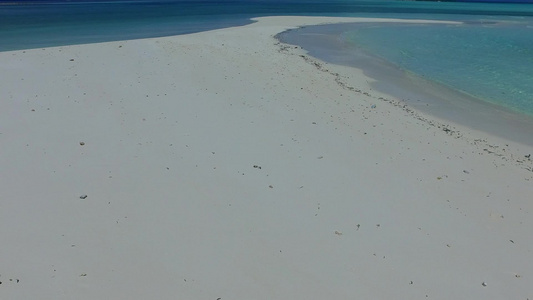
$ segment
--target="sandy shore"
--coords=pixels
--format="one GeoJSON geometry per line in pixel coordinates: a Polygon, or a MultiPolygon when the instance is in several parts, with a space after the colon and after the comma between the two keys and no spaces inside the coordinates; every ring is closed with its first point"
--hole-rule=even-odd
{"type": "Polygon", "coordinates": [[[0,299],[513,299],[533,299],[533,217],[533,163],[523,156],[533,153],[533,148],[433,118],[404,106],[393,97],[371,90],[368,79],[357,69],[326,64],[305,55],[302,50],[280,44],[273,36],[285,29],[327,22],[359,21],[355,19],[272,17],[251,25],[181,36],[0,53],[0,242],[0,299]]]}

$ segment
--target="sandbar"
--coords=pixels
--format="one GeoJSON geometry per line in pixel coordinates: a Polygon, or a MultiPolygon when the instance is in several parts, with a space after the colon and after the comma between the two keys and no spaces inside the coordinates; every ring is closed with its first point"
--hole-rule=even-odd
{"type": "Polygon", "coordinates": [[[279,42],[274,36],[288,29],[328,23],[384,21],[375,19],[304,17],[259,17],[254,24],[179,36],[0,52],[0,243],[0,299],[486,299],[533,299],[532,178],[531,146],[484,133],[419,111],[391,95],[372,89],[372,80],[359,68],[330,64],[312,57],[301,48],[279,42]]]}

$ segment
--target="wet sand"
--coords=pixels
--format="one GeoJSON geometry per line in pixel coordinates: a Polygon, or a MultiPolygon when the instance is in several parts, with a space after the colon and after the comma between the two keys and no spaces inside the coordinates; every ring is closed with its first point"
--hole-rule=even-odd
{"type": "Polygon", "coordinates": [[[362,49],[343,41],[343,33],[359,26],[367,26],[372,23],[359,23],[346,24],[331,24],[305,27],[285,32],[277,36],[284,42],[300,46],[311,55],[321,60],[329,63],[355,67],[363,70],[365,75],[373,79],[372,87],[377,90],[402,101],[414,109],[449,122],[457,123],[477,131],[482,134],[495,135],[531,146],[533,145],[533,118],[490,103],[438,83],[422,78],[362,49]]]}

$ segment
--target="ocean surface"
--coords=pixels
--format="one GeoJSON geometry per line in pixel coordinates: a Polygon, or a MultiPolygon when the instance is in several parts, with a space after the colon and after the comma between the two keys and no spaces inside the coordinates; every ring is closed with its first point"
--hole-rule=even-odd
{"type": "Polygon", "coordinates": [[[41,1],[0,1],[0,51],[34,48],[175,35],[248,24],[251,17],[274,15],[300,15],[382,17],[463,21],[462,25],[413,25],[383,24],[344,26],[339,36],[347,48],[369,53],[392,64],[403,71],[461,92],[487,103],[533,118],[533,4],[462,3],[448,2],[317,0],[250,0],[218,1],[191,0],[141,1],[41,1]]]}
{"type": "Polygon", "coordinates": [[[248,24],[251,17],[274,15],[308,15],[418,18],[435,19],[460,18],[466,16],[514,16],[520,18],[533,17],[533,4],[499,4],[434,2],[354,0],[168,0],[157,1],[141,0],[120,1],[55,0],[38,0],[10,1],[0,0],[0,51],[35,48],[62,45],[175,35],[248,24]]]}
{"type": "Polygon", "coordinates": [[[346,42],[372,53],[420,76],[440,83],[481,99],[533,117],[533,18],[505,17],[478,17],[466,20],[465,24],[457,25],[397,25],[378,24],[370,26],[361,26],[356,29],[346,31],[342,35],[346,42]]]}

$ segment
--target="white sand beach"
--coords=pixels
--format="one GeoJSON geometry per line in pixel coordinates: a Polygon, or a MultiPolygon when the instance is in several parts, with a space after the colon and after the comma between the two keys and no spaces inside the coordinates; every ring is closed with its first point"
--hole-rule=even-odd
{"type": "Polygon", "coordinates": [[[273,36],[287,29],[305,25],[339,22],[376,21],[372,19],[300,17],[267,17],[247,26],[169,37],[16,51],[0,52],[0,299],[493,299],[533,299],[533,162],[527,158],[533,148],[422,114],[404,106],[400,100],[373,90],[361,70],[323,63],[306,55],[302,49],[280,44],[273,36]]]}

